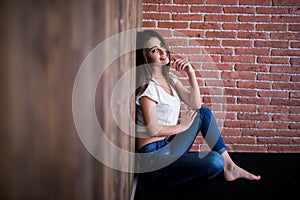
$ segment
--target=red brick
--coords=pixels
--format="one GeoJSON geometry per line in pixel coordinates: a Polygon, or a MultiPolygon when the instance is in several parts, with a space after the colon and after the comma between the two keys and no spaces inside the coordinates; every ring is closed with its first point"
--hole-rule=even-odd
{"type": "Polygon", "coordinates": [[[234,145],[233,150],[235,152],[267,152],[267,147],[264,145],[261,146],[257,145],[234,145]]]}
{"type": "Polygon", "coordinates": [[[253,137],[246,137],[248,138],[242,137],[232,137],[224,139],[224,142],[227,144],[256,144],[256,139],[253,137]]]}
{"type": "Polygon", "coordinates": [[[288,8],[278,8],[274,7],[276,8],[272,7],[259,7],[256,9],[256,13],[259,14],[288,14],[289,12],[288,8]]]}
{"type": "MultiPolygon", "coordinates": [[[[259,106],[258,108],[258,112],[262,112],[273,113],[279,113],[288,114],[288,108],[284,107],[272,106],[259,106]]],[[[272,95],[273,94],[269,95],[272,96],[272,95]]]]}
{"type": "Polygon", "coordinates": [[[235,32],[231,32],[215,31],[207,31],[205,35],[207,39],[208,38],[234,38],[236,37],[236,33],[235,32]]]}
{"type": "Polygon", "coordinates": [[[203,15],[201,14],[173,14],[172,17],[173,20],[186,21],[203,21],[203,15]]]}
{"type": "Polygon", "coordinates": [[[300,33],[277,33],[273,32],[275,33],[271,33],[270,38],[271,39],[287,40],[300,40],[300,33]]]}
{"type": "Polygon", "coordinates": [[[258,91],[258,96],[261,97],[270,97],[283,98],[287,98],[288,96],[288,92],[283,92],[279,91],[281,92],[275,91],[258,91]]]}
{"type": "Polygon", "coordinates": [[[286,41],[265,41],[257,40],[259,41],[254,41],[254,46],[257,47],[265,47],[280,48],[287,48],[288,46],[288,42],[286,41]]]}
{"type": "Polygon", "coordinates": [[[257,24],[256,26],[256,30],[261,31],[286,31],[287,29],[287,25],[285,24],[257,24]]]}
{"type": "Polygon", "coordinates": [[[237,87],[240,88],[249,88],[264,89],[271,89],[272,87],[272,83],[270,82],[265,82],[249,81],[238,81],[237,83],[237,87]]]}
{"type": "Polygon", "coordinates": [[[252,42],[249,40],[223,40],[222,43],[223,46],[238,46],[236,47],[241,46],[250,47],[252,46],[252,42]]]}
{"type": "Polygon", "coordinates": [[[244,96],[255,97],[256,95],[256,90],[248,90],[242,89],[244,90],[238,89],[234,89],[236,88],[232,89],[226,88],[225,91],[225,95],[234,96],[244,96]]]}
{"type": "MultiPolygon", "coordinates": [[[[271,122],[259,122],[258,124],[258,128],[263,129],[287,129],[288,127],[288,123],[284,122],[275,122],[277,123],[271,122]]],[[[271,131],[275,134],[274,130],[271,131]]]]}
{"type": "Polygon", "coordinates": [[[204,4],[204,0],[173,0],[173,3],[178,4],[204,4]]]}
{"type": "Polygon", "coordinates": [[[161,28],[187,28],[188,26],[188,22],[183,22],[177,23],[179,22],[158,22],[158,27],[161,28]]]}
{"type": "MultiPolygon", "coordinates": [[[[300,49],[300,9],[298,0],[277,1],[249,0],[173,0],[145,0],[143,5],[144,13],[143,27],[156,28],[159,33],[165,37],[170,46],[173,53],[188,57],[194,66],[204,105],[216,111],[215,116],[229,151],[278,152],[300,151],[300,49]]],[[[209,149],[200,134],[193,146],[193,152],[202,149],[209,149]]],[[[188,80],[182,75],[171,69],[179,78],[188,87],[188,80]]],[[[181,110],[185,111],[189,108],[182,103],[181,110]]]]}
{"type": "Polygon", "coordinates": [[[231,112],[229,111],[240,112],[255,112],[256,110],[256,106],[248,105],[226,105],[225,108],[226,111],[231,112]]]}
{"type": "Polygon", "coordinates": [[[282,90],[300,90],[300,83],[274,83],[273,85],[273,89],[282,90]]]}
{"type": "Polygon", "coordinates": [[[268,16],[238,16],[238,21],[241,22],[270,22],[271,20],[272,19],[268,16]]]}
{"type": "Polygon", "coordinates": [[[187,46],[188,42],[188,40],[186,39],[170,38],[166,38],[168,39],[165,39],[168,45],[171,46],[187,46]]]}
{"type": "MultiPolygon", "coordinates": [[[[300,130],[300,123],[295,124],[297,123],[293,123],[289,125],[289,128],[292,129],[300,130]]],[[[300,139],[298,139],[297,142],[297,144],[300,144],[300,139]]]]}
{"type": "Polygon", "coordinates": [[[282,145],[272,145],[268,146],[268,152],[273,153],[291,153],[300,152],[300,146],[283,145],[282,145]]]}
{"type": "Polygon", "coordinates": [[[240,0],[239,3],[241,5],[263,5],[268,6],[270,5],[270,1],[262,0],[240,0]]]}
{"type": "Polygon", "coordinates": [[[143,21],[142,26],[145,27],[156,27],[156,22],[154,21],[143,21]]]}
{"type": "Polygon", "coordinates": [[[288,13],[293,14],[300,14],[300,7],[296,7],[288,9],[291,11],[288,13]]]}
{"type": "Polygon", "coordinates": [[[224,13],[236,13],[234,14],[238,13],[247,14],[251,14],[255,13],[255,8],[253,7],[245,7],[237,6],[239,7],[232,6],[230,7],[224,7],[224,13]]]}
{"type": "MultiPolygon", "coordinates": [[[[272,22],[286,22],[295,23],[299,23],[300,19],[300,16],[273,16],[272,18],[272,22]]],[[[300,3],[299,4],[300,6],[300,3]]]]}
{"type": "Polygon", "coordinates": [[[181,47],[180,47],[174,47],[170,49],[171,53],[178,54],[198,54],[200,53],[200,49],[198,48],[181,47]]]}
{"type": "Polygon", "coordinates": [[[300,107],[294,107],[290,108],[290,112],[289,110],[290,114],[300,114],[300,107]]]}
{"type": "Polygon", "coordinates": [[[201,22],[191,22],[190,27],[192,29],[206,29],[204,30],[211,29],[220,29],[221,27],[221,25],[217,23],[201,22]]]}
{"type": "Polygon", "coordinates": [[[172,0],[143,0],[143,3],[156,3],[161,4],[159,3],[163,4],[167,4],[172,3],[172,0]]]}
{"type": "Polygon", "coordinates": [[[221,71],[226,70],[232,70],[232,64],[228,64],[220,63],[222,64],[216,63],[214,64],[204,63],[202,67],[202,69],[207,70],[223,70],[221,71]]]}
{"type": "Polygon", "coordinates": [[[245,120],[244,122],[244,120],[232,121],[231,120],[229,121],[225,120],[224,125],[226,127],[244,128],[255,128],[256,126],[256,122],[254,121],[245,120]]]}
{"type": "Polygon", "coordinates": [[[191,12],[195,12],[208,13],[221,13],[222,11],[222,7],[220,6],[192,6],[191,8],[191,12]]]}
{"type": "Polygon", "coordinates": [[[292,82],[300,82],[300,76],[292,76],[291,79],[292,82]]]}
{"type": "MultiPolygon", "coordinates": [[[[300,31],[300,24],[288,24],[290,25],[288,26],[290,31],[300,31]]],[[[300,19],[299,22],[300,23],[300,19]]]]}
{"type": "Polygon", "coordinates": [[[230,15],[218,15],[210,14],[206,14],[204,17],[204,21],[219,22],[236,22],[236,16],[230,15]]]}
{"type": "Polygon", "coordinates": [[[291,42],[291,48],[300,48],[300,42],[291,42]]]}
{"type": "Polygon", "coordinates": [[[247,104],[262,105],[270,105],[270,101],[269,98],[245,98],[239,97],[237,100],[238,103],[241,104],[247,104]]]}
{"type": "Polygon", "coordinates": [[[258,63],[262,63],[277,64],[287,64],[289,63],[289,59],[287,58],[278,58],[272,57],[274,58],[266,57],[258,57],[257,60],[258,63]]]}
{"type": "Polygon", "coordinates": [[[223,5],[236,5],[238,4],[238,0],[207,0],[206,3],[207,4],[216,4],[220,5],[218,4],[223,5]]]}
{"type": "Polygon", "coordinates": [[[225,55],[227,54],[232,55],[233,53],[233,49],[231,48],[205,48],[201,50],[203,51],[202,52],[205,54],[221,54],[225,55]]]}
{"type": "Polygon", "coordinates": [[[204,39],[206,40],[202,39],[199,39],[201,40],[190,40],[190,44],[188,45],[193,46],[200,46],[198,45],[203,46],[220,46],[220,41],[216,40],[210,40],[204,39]]]}
{"type": "Polygon", "coordinates": [[[159,5],[158,10],[161,12],[172,12],[176,13],[187,12],[189,11],[189,6],[173,6],[163,5],[159,5]]]}
{"type": "Polygon", "coordinates": [[[222,72],[221,75],[222,79],[235,79],[250,80],[255,80],[256,75],[255,73],[247,72],[222,72]]]}
{"type": "Polygon", "coordinates": [[[257,141],[258,144],[289,144],[291,143],[291,139],[289,138],[258,138],[257,141]]]}
{"type": "Polygon", "coordinates": [[[257,76],[257,80],[262,80],[277,81],[287,81],[285,82],[289,81],[290,77],[289,75],[283,74],[272,74],[268,73],[270,74],[258,74],[257,76]]]}
{"type": "Polygon", "coordinates": [[[285,1],[279,0],[272,0],[273,2],[273,6],[299,6],[299,0],[283,0],[285,1]]]}
{"type": "Polygon", "coordinates": [[[273,121],[280,121],[295,122],[300,122],[300,116],[298,115],[273,115],[272,118],[273,121]]]}
{"type": "Polygon", "coordinates": [[[151,11],[157,11],[158,6],[156,5],[143,5],[143,10],[144,12],[151,11]]]}
{"type": "Polygon", "coordinates": [[[292,66],[294,67],[290,66],[270,66],[270,72],[286,73],[290,73],[299,74],[300,72],[300,66],[292,66]]]}
{"type": "Polygon", "coordinates": [[[249,30],[254,30],[254,25],[252,24],[223,24],[222,27],[224,30],[247,30],[251,31],[249,30]]]}
{"type": "Polygon", "coordinates": [[[282,99],[272,99],[271,101],[271,105],[287,106],[300,106],[300,101],[298,100],[282,99]]]}
{"type": "Polygon", "coordinates": [[[300,56],[300,50],[289,50],[283,49],[285,50],[280,50],[274,49],[273,51],[272,49],[271,55],[274,56],[300,56]]]}
{"type": "Polygon", "coordinates": [[[202,55],[191,55],[190,57],[190,61],[197,62],[219,62],[220,58],[220,56],[216,56],[202,55]]]}
{"type": "Polygon", "coordinates": [[[269,55],[269,50],[270,52],[269,48],[236,48],[235,50],[235,54],[238,55],[269,55]]]}
{"type": "Polygon", "coordinates": [[[232,64],[216,63],[212,64],[208,63],[204,63],[202,66],[202,69],[207,70],[231,70],[232,68],[232,64]]]}
{"type": "MultiPolygon", "coordinates": [[[[300,58],[291,58],[290,60],[290,64],[293,65],[300,65],[300,58]]],[[[299,72],[298,71],[298,73],[299,73],[299,72]]]]}
{"type": "Polygon", "coordinates": [[[250,136],[265,137],[271,137],[275,136],[275,132],[272,130],[263,130],[255,129],[252,129],[248,130],[242,130],[242,135],[245,136],[250,136]]]}
{"type": "Polygon", "coordinates": [[[185,30],[178,30],[174,31],[173,35],[175,36],[173,37],[197,37],[202,38],[204,35],[204,31],[194,30],[189,30],[183,29],[185,30]]]}
{"type": "Polygon", "coordinates": [[[238,38],[256,39],[267,39],[269,38],[269,34],[264,32],[243,32],[239,31],[237,35],[238,38]]]}
{"type": "Polygon", "coordinates": [[[221,59],[222,62],[227,62],[242,63],[254,63],[255,61],[255,56],[249,55],[241,55],[237,56],[222,56],[221,59]]]}
{"type": "Polygon", "coordinates": [[[229,128],[223,128],[221,132],[222,136],[240,136],[241,134],[240,135],[240,130],[239,129],[229,128]]]}
{"type": "Polygon", "coordinates": [[[144,13],[143,15],[143,19],[147,19],[145,20],[149,19],[154,20],[154,19],[159,20],[167,20],[171,19],[171,15],[170,14],[166,14],[152,13],[144,13]]]}

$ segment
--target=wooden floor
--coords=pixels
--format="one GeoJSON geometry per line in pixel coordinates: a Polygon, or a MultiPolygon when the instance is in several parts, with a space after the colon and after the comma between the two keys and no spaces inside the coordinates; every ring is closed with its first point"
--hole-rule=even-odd
{"type": "Polygon", "coordinates": [[[261,180],[257,181],[250,181],[241,179],[231,182],[226,182],[220,177],[214,180],[207,181],[195,180],[178,186],[160,187],[144,182],[143,179],[138,176],[137,186],[135,194],[135,200],[141,200],[180,199],[188,200],[191,199],[210,199],[214,200],[225,199],[231,200],[238,199],[246,200],[244,199],[263,199],[282,198],[286,199],[291,198],[298,194],[300,190],[300,154],[294,153],[243,153],[230,153],[231,156],[237,164],[246,169],[262,176],[261,180]]]}

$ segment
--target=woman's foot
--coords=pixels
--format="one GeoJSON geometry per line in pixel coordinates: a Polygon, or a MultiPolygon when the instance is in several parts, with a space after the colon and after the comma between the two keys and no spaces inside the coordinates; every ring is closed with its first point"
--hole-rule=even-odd
{"type": "Polygon", "coordinates": [[[242,178],[250,180],[258,180],[262,177],[250,173],[247,171],[241,168],[235,164],[231,164],[231,165],[224,166],[224,179],[227,181],[233,181],[237,179],[242,178]]]}
{"type": "Polygon", "coordinates": [[[262,177],[252,174],[238,166],[233,162],[227,151],[226,151],[222,153],[222,157],[224,158],[224,179],[227,181],[233,181],[237,179],[242,178],[250,180],[258,180],[262,177]]]}

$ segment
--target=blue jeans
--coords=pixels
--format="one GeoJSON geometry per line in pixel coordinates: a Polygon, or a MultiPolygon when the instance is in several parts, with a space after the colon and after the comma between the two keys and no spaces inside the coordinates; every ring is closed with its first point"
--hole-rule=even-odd
{"type": "Polygon", "coordinates": [[[138,160],[140,167],[153,167],[154,171],[149,171],[141,174],[143,177],[156,184],[173,185],[182,183],[197,178],[211,179],[215,177],[223,171],[224,163],[223,157],[221,155],[226,149],[225,145],[222,138],[213,115],[209,109],[205,107],[201,107],[198,111],[198,114],[193,123],[187,131],[177,134],[171,139],[152,142],[144,146],[137,151],[139,153],[148,153],[149,155],[143,159],[138,160]],[[193,144],[195,139],[200,131],[203,137],[212,150],[213,151],[197,152],[188,152],[193,144]]]}

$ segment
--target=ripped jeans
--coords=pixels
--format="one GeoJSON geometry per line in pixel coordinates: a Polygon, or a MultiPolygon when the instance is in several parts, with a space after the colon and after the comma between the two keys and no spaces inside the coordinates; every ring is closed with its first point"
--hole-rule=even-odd
{"type": "Polygon", "coordinates": [[[166,139],[149,143],[141,148],[136,152],[140,155],[137,162],[139,171],[144,178],[156,184],[171,185],[179,184],[197,178],[211,179],[215,177],[223,171],[224,163],[223,157],[221,155],[226,149],[225,145],[222,138],[211,110],[205,107],[201,107],[199,110],[196,118],[188,130],[175,135],[172,139],[166,139]],[[200,131],[206,142],[213,151],[193,152],[189,152],[192,146],[196,137],[200,131]]]}

